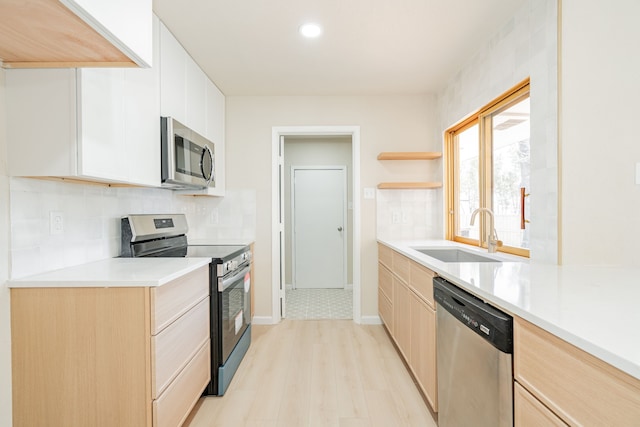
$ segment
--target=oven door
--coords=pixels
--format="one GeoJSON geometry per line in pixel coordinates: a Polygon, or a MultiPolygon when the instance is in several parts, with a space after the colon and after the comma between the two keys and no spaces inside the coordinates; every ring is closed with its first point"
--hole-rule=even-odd
{"type": "Polygon", "coordinates": [[[251,284],[250,269],[249,263],[245,267],[231,273],[227,276],[218,279],[218,304],[219,336],[221,339],[221,364],[224,364],[247,328],[251,321],[250,314],[250,288],[251,284]]]}

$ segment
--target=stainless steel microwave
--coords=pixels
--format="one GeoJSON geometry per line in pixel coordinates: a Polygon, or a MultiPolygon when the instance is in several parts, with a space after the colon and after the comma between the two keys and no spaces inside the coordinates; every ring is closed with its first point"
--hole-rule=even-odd
{"type": "Polygon", "coordinates": [[[203,189],[209,187],[215,187],[215,144],[171,117],[161,117],[161,181],[163,187],[174,189],[203,189]]]}

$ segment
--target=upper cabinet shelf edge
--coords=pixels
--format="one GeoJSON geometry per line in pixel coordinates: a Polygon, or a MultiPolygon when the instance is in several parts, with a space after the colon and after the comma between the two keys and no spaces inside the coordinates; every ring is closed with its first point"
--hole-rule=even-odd
{"type": "Polygon", "coordinates": [[[442,157],[442,152],[381,152],[377,157],[378,160],[432,160],[437,159],[442,157]]]}

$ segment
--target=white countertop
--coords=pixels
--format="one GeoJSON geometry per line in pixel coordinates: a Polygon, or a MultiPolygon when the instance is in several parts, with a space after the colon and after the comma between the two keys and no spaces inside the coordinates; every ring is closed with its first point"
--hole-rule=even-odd
{"type": "Polygon", "coordinates": [[[52,271],[9,281],[7,285],[11,288],[56,287],[153,287],[160,286],[210,263],[211,258],[112,258],[52,271]]]}
{"type": "Polygon", "coordinates": [[[189,239],[188,242],[189,245],[207,245],[218,246],[216,245],[225,246],[248,246],[254,242],[253,240],[239,239],[189,239]]]}
{"type": "Polygon", "coordinates": [[[640,379],[640,300],[640,268],[582,266],[563,266],[538,264],[518,257],[496,254],[503,261],[499,263],[445,263],[416,251],[412,247],[427,248],[449,246],[458,246],[488,256],[486,251],[448,241],[398,241],[378,240],[382,243],[432,270],[442,277],[501,309],[526,320],[614,366],[636,378],[640,379]]]}

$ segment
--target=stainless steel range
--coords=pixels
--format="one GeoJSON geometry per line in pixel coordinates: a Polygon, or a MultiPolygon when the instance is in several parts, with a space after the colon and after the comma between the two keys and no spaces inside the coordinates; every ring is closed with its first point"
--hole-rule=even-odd
{"type": "Polygon", "coordinates": [[[196,257],[211,258],[210,271],[210,325],[212,349],[211,382],[205,391],[205,395],[223,395],[249,347],[251,339],[250,289],[251,283],[251,254],[249,246],[221,245],[188,245],[186,234],[188,230],[186,218],[183,214],[169,214],[165,215],[129,215],[121,219],[121,257],[196,257]]]}

